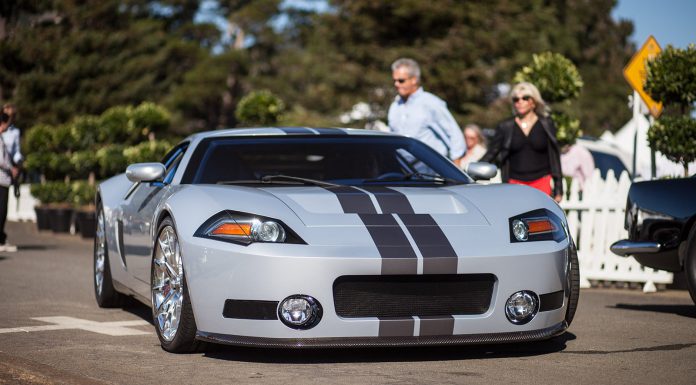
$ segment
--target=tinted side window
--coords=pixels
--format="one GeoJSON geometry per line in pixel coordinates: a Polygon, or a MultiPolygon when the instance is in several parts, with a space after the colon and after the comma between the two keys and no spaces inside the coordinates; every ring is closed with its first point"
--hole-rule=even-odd
{"type": "Polygon", "coordinates": [[[176,147],[165,156],[162,162],[165,166],[166,170],[164,181],[165,184],[171,183],[175,173],[185,153],[189,143],[184,143],[176,147]]]}

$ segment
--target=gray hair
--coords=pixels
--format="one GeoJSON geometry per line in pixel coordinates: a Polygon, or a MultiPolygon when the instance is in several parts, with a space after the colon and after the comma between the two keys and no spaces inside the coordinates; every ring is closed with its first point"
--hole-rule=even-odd
{"type": "MultiPolygon", "coordinates": [[[[539,116],[548,116],[549,110],[540,93],[538,89],[534,84],[527,82],[521,82],[514,85],[509,95],[511,102],[513,97],[518,94],[528,95],[531,96],[535,103],[535,107],[534,112],[539,116]]],[[[513,114],[514,112],[514,102],[513,104],[513,114]]]]}
{"type": "Polygon", "coordinates": [[[396,71],[399,68],[406,68],[410,76],[415,77],[420,84],[421,78],[421,72],[420,68],[418,64],[415,60],[408,58],[400,58],[392,63],[391,67],[392,71],[396,71]]]}

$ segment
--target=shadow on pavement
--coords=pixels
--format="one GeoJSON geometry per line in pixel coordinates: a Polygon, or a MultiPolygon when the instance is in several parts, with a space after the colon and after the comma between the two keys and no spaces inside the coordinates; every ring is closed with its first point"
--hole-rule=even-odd
{"type": "Polygon", "coordinates": [[[204,348],[204,356],[215,359],[234,361],[270,363],[312,364],[323,363],[400,362],[461,360],[466,359],[481,359],[511,357],[522,357],[542,355],[563,351],[566,347],[566,342],[577,338],[574,334],[566,332],[560,336],[544,341],[510,344],[458,346],[454,347],[428,347],[382,348],[338,349],[314,349],[302,350],[280,349],[243,348],[224,345],[206,344],[204,348]]]}
{"type": "Polygon", "coordinates": [[[154,325],[152,317],[152,312],[150,307],[145,305],[134,298],[128,297],[126,303],[123,307],[123,310],[136,316],[148,322],[152,325],[154,325]]]}
{"type": "Polygon", "coordinates": [[[20,246],[18,246],[18,251],[25,251],[42,250],[46,250],[52,248],[56,245],[44,245],[46,244],[38,245],[29,245],[23,244],[20,246]]]}
{"type": "Polygon", "coordinates": [[[628,310],[643,311],[665,313],[673,314],[686,317],[692,318],[696,318],[696,306],[692,305],[648,305],[626,304],[620,303],[614,306],[608,306],[608,308],[612,308],[628,310]]]}

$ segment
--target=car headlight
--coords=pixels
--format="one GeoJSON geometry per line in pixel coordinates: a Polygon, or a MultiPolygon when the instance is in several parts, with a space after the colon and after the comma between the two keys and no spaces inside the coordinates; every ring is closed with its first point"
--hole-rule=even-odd
{"type": "Polygon", "coordinates": [[[247,245],[260,242],[265,243],[285,243],[306,244],[299,236],[292,231],[280,220],[252,214],[228,210],[225,210],[216,214],[200,226],[193,236],[214,239],[243,245],[247,245]]]}
{"type": "Polygon", "coordinates": [[[559,242],[567,238],[568,234],[564,223],[557,215],[546,209],[539,209],[518,215],[509,219],[510,235],[511,242],[521,242],[551,240],[559,242]]]}

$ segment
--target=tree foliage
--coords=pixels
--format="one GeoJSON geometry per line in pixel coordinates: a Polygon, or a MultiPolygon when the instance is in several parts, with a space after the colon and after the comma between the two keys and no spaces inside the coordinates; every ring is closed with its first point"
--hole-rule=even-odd
{"type": "Polygon", "coordinates": [[[645,90],[654,100],[661,101],[667,105],[677,105],[686,114],[696,100],[696,44],[691,44],[685,49],[679,49],[670,45],[656,57],[647,63],[647,75],[645,85],[645,90]]]}
{"type": "Polygon", "coordinates": [[[654,99],[662,102],[668,107],[677,107],[672,109],[666,108],[666,113],[658,119],[648,131],[648,141],[651,148],[662,153],[669,159],[684,166],[684,177],[688,176],[688,164],[696,159],[696,121],[690,115],[696,96],[696,45],[690,44],[687,49],[680,49],[669,46],[657,56],[647,63],[647,76],[645,86],[646,91],[654,99]]]}
{"type": "Polygon", "coordinates": [[[424,87],[445,99],[461,125],[471,122],[490,127],[510,113],[499,92],[519,68],[531,61],[533,54],[552,50],[574,62],[586,85],[569,112],[582,119],[584,132],[599,134],[604,129],[618,129],[631,115],[624,102],[630,91],[620,72],[635,49],[627,40],[633,30],[630,22],[613,20],[610,13],[617,0],[575,1],[571,0],[415,1],[331,0],[323,13],[301,5],[308,3],[276,0],[218,0],[217,13],[231,23],[224,35],[208,22],[193,22],[203,0],[31,0],[2,2],[0,17],[6,26],[6,34],[0,36],[0,99],[14,101],[20,108],[20,127],[32,127],[35,123],[64,124],[77,115],[99,115],[116,105],[136,105],[148,99],[170,109],[179,132],[238,125],[234,112],[243,95],[266,88],[286,102],[288,112],[282,118],[297,124],[340,124],[337,117],[359,102],[367,102],[373,111],[383,114],[395,95],[388,66],[398,57],[411,56],[422,64],[424,87]]]}

